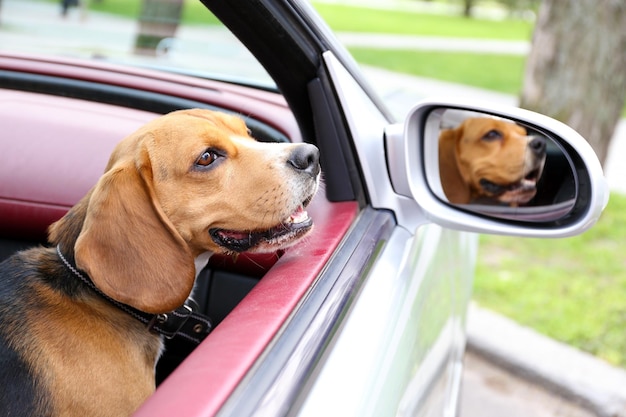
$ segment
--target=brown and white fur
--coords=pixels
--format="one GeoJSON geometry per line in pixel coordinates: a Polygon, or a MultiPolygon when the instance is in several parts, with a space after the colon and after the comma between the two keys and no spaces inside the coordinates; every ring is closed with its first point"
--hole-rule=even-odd
{"type": "Polygon", "coordinates": [[[128,416],[155,390],[154,370],[162,345],[160,336],[153,334],[141,323],[94,292],[63,264],[56,251],[55,246],[107,296],[141,311],[156,314],[171,311],[182,305],[191,292],[195,277],[194,258],[203,252],[226,253],[274,251],[291,245],[310,231],[312,222],[304,209],[318,188],[320,171],[318,148],[307,144],[260,143],[251,138],[243,121],[235,116],[204,110],[188,110],[171,113],[152,121],[120,142],[113,152],[103,175],[92,189],[62,218],[49,228],[49,247],[40,247],[17,253],[0,265],[0,415],[41,416],[128,416]]]}
{"type": "Polygon", "coordinates": [[[441,184],[448,201],[455,204],[481,203],[504,204],[513,206],[525,204],[533,198],[537,191],[536,184],[542,173],[546,157],[546,140],[541,137],[528,135],[524,127],[508,121],[486,117],[473,117],[465,119],[457,128],[441,130],[439,141],[439,163],[441,184]]]}

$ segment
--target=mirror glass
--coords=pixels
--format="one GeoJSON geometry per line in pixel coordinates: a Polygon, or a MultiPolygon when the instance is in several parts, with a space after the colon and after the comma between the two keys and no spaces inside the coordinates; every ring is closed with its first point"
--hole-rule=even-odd
{"type": "Polygon", "coordinates": [[[493,217],[530,222],[544,222],[557,220],[567,215],[573,209],[577,195],[577,179],[569,156],[556,140],[538,129],[515,121],[487,114],[446,108],[439,108],[429,114],[425,127],[426,141],[425,155],[428,161],[437,161],[437,169],[427,169],[428,184],[440,199],[463,209],[493,217]]]}

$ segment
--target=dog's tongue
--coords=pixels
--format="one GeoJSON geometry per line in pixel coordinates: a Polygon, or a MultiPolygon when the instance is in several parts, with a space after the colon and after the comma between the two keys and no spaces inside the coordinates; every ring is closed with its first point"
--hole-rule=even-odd
{"type": "Polygon", "coordinates": [[[220,229],[209,229],[210,235],[217,244],[231,251],[238,252],[243,252],[255,248],[263,242],[266,242],[270,247],[274,246],[278,247],[286,244],[302,235],[311,229],[313,222],[301,204],[294,212],[277,225],[266,230],[248,231],[243,231],[220,229]]]}
{"type": "Polygon", "coordinates": [[[247,232],[229,231],[224,230],[219,232],[224,238],[226,238],[236,240],[243,240],[249,238],[251,234],[247,232]]]}
{"type": "Polygon", "coordinates": [[[295,223],[293,224],[301,223],[308,220],[309,217],[307,212],[304,210],[303,206],[299,206],[297,210],[293,213],[290,216],[288,220],[289,223],[295,223]]]}

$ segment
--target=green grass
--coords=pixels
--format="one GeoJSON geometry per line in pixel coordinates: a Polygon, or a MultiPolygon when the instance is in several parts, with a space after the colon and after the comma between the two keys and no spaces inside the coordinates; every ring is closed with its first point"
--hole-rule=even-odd
{"type": "Polygon", "coordinates": [[[461,16],[455,16],[417,13],[404,11],[384,10],[344,5],[321,3],[314,3],[314,7],[334,31],[383,33],[451,37],[514,40],[525,40],[530,39],[533,25],[529,22],[520,20],[513,20],[501,21],[478,19],[468,19],[461,16]]]}
{"type": "Polygon", "coordinates": [[[359,63],[384,68],[392,71],[473,86],[495,91],[517,95],[521,90],[525,60],[523,56],[487,54],[434,52],[426,51],[387,50],[350,47],[350,51],[359,63]]]}
{"type": "Polygon", "coordinates": [[[89,1],[89,10],[104,12],[135,19],[139,16],[141,8],[141,1],[135,0],[125,1],[127,0],[103,0],[99,1],[89,1]]]}
{"type": "Polygon", "coordinates": [[[549,336],[587,351],[614,364],[626,367],[626,258],[626,196],[613,194],[607,208],[598,223],[586,233],[576,237],[561,239],[526,239],[496,236],[481,236],[475,286],[474,297],[481,305],[508,316],[549,336]]]}
{"type": "MultiPolygon", "coordinates": [[[[107,13],[130,18],[136,19],[140,16],[143,0],[103,0],[97,1],[91,0],[89,3],[89,10],[107,13]]],[[[183,24],[219,24],[219,20],[212,15],[199,0],[185,0],[184,2],[181,19],[183,24]]],[[[57,2],[57,0],[45,0],[49,2],[57,2]]]]}
{"type": "MultiPolygon", "coordinates": [[[[350,51],[359,63],[378,67],[407,74],[478,87],[499,92],[517,95],[521,90],[525,60],[524,56],[446,52],[441,52],[406,50],[392,50],[356,47],[349,47],[350,51]]],[[[316,9],[334,31],[338,32],[343,31],[402,34],[412,35],[512,40],[530,40],[533,26],[528,21],[514,20],[500,21],[473,19],[456,16],[411,13],[403,11],[381,10],[341,5],[321,3],[313,3],[316,9]]]]}

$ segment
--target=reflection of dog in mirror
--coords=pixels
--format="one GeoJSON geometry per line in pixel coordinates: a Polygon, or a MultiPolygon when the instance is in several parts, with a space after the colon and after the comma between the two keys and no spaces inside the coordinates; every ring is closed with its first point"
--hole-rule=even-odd
{"type": "Polygon", "coordinates": [[[441,182],[445,195],[451,203],[458,204],[476,203],[483,204],[506,204],[511,206],[524,205],[533,198],[537,191],[536,184],[541,175],[546,157],[546,139],[538,136],[529,136],[525,128],[509,121],[485,117],[466,118],[457,128],[442,130],[439,139],[439,162],[441,182]]]}

